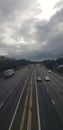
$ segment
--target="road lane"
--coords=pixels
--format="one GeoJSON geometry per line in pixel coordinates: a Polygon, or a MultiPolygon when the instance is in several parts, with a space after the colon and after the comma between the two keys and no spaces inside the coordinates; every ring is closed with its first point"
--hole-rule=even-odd
{"type": "Polygon", "coordinates": [[[0,88],[3,87],[5,87],[5,84],[9,84],[10,80],[11,82],[14,81],[17,77],[19,80],[19,76],[21,76],[26,70],[27,72],[27,68],[23,68],[25,69],[21,69],[15,72],[15,75],[8,78],[2,78],[0,81],[0,88]]]}
{"type": "MultiPolygon", "coordinates": [[[[37,88],[39,103],[40,117],[41,125],[41,129],[46,130],[63,130],[63,127],[61,123],[57,112],[56,111],[54,106],[48,93],[46,90],[45,85],[44,87],[43,80],[42,82],[37,84],[37,88]]],[[[41,75],[41,71],[39,72],[37,68],[37,76],[41,75]]],[[[43,72],[42,73],[43,75],[43,72]]]]}
{"type": "MultiPolygon", "coordinates": [[[[36,70],[36,77],[39,76],[41,76],[42,80],[42,82],[38,82],[37,85],[37,90],[39,105],[40,119],[41,129],[44,130],[63,130],[63,127],[61,123],[60,118],[62,118],[63,120],[63,116],[59,116],[59,114],[63,114],[63,99],[61,99],[62,95],[61,94],[58,90],[60,87],[62,91],[62,82],[60,84],[59,76],[58,78],[52,75],[52,73],[48,73],[48,70],[42,67],[37,67],[36,70]],[[45,74],[46,75],[49,75],[51,79],[51,81],[50,82],[46,82],[44,79],[45,74]],[[57,78],[58,79],[58,83],[57,80],[57,78]],[[55,110],[59,109],[58,110],[58,111],[55,110]],[[62,111],[61,112],[61,113],[58,112],[62,111]],[[58,84],[59,81],[59,86],[58,84]]],[[[31,69],[25,69],[25,73],[23,69],[22,73],[18,71],[16,75],[3,82],[0,82],[1,85],[0,90],[1,90],[0,93],[1,95],[1,91],[2,93],[2,94],[6,92],[2,98],[0,100],[0,129],[3,130],[8,130],[9,126],[15,110],[17,103],[21,93],[22,93],[23,87],[28,76],[28,74],[31,74],[31,69]],[[4,100],[5,102],[5,103],[3,102],[4,100]],[[7,91],[8,88],[8,93],[7,91]],[[4,85],[5,83],[5,87],[4,85]],[[2,91],[5,90],[3,92],[2,91]]],[[[33,69],[32,84],[32,115],[31,126],[31,130],[38,130],[37,108],[36,93],[35,86],[36,88],[35,81],[35,69],[33,69]]],[[[29,78],[28,85],[26,87],[20,103],[19,108],[16,115],[12,128],[12,130],[17,129],[15,130],[19,130],[19,126],[22,118],[23,108],[24,110],[24,104],[26,97],[29,83],[30,79],[30,75],[29,78]]],[[[60,80],[62,81],[62,79],[60,80]]]]}
{"type": "MultiPolygon", "coordinates": [[[[18,100],[23,88],[25,82],[28,76],[27,75],[29,74],[27,73],[28,74],[24,77],[23,78],[22,80],[24,81],[19,82],[18,86],[17,84],[15,91],[14,89],[14,93],[13,91],[11,94],[7,99],[5,103],[5,104],[1,110],[0,108],[0,129],[3,130],[8,130],[8,128],[10,124],[10,122],[11,120],[16,107],[18,100]]],[[[23,104],[25,103],[23,102],[22,102],[23,104]]]]}
{"type": "Polygon", "coordinates": [[[63,130],[63,128],[60,121],[58,116],[53,106],[49,97],[44,88],[44,86],[40,85],[37,86],[38,92],[39,106],[40,114],[41,128],[44,130],[63,130]]]}
{"type": "MultiPolygon", "coordinates": [[[[55,102],[55,105],[54,106],[57,112],[57,111],[61,121],[63,125],[63,93],[58,91],[58,88],[60,88],[61,89],[61,86],[60,85],[58,87],[57,82],[55,82],[55,80],[52,79],[52,74],[51,73],[48,73],[47,69],[43,67],[39,67],[38,70],[41,76],[43,81],[46,88],[46,91],[48,89],[48,93],[49,93],[51,100],[54,99],[55,102]],[[44,80],[44,76],[47,75],[50,77],[50,81],[49,82],[47,82],[44,80]]],[[[56,78],[54,77],[54,79],[56,78]]],[[[62,79],[61,79],[62,80],[62,79]]],[[[59,81],[59,80],[58,80],[59,81]]],[[[59,83],[60,83],[60,82],[59,83]]]]}
{"type": "Polygon", "coordinates": [[[36,87],[35,89],[36,85],[36,82],[35,84],[36,80],[36,78],[35,74],[36,76],[35,67],[33,72],[32,79],[32,115],[31,126],[31,130],[39,130],[38,127],[38,118],[37,109],[37,105],[36,92],[36,87]]]}
{"type": "Polygon", "coordinates": [[[22,97],[20,96],[21,99],[20,100],[19,98],[20,102],[18,100],[19,104],[19,105],[15,116],[14,121],[12,125],[11,129],[9,127],[9,130],[13,130],[15,129],[18,130],[20,129],[21,122],[22,120],[23,112],[25,104],[26,96],[27,96],[28,88],[30,87],[30,83],[32,71],[31,69],[30,73],[31,74],[29,74],[24,86],[25,88],[25,89],[23,93],[22,97]]]}
{"type": "Polygon", "coordinates": [[[23,72],[22,70],[19,71],[18,74],[16,74],[15,76],[11,77],[8,79],[5,80],[5,82],[3,82],[2,87],[0,88],[0,105],[2,102],[5,102],[7,100],[8,97],[15,89],[19,82],[21,82],[23,80],[23,76],[27,75],[28,72],[27,70],[26,71],[24,70],[23,72]],[[19,74],[19,75],[18,74],[19,74]],[[6,83],[5,83],[6,82],[6,83]]]}

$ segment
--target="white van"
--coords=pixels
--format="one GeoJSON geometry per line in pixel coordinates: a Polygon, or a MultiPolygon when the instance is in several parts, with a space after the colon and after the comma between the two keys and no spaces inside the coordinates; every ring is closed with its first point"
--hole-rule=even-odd
{"type": "Polygon", "coordinates": [[[4,77],[7,78],[15,74],[15,73],[14,69],[7,69],[9,70],[5,70],[4,73],[4,77]]]}

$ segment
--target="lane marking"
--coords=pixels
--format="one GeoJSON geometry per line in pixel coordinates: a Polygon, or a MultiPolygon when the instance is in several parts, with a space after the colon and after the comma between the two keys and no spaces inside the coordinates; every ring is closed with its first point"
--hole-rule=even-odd
{"type": "Polygon", "coordinates": [[[25,83],[22,91],[17,104],[16,107],[16,108],[13,115],[10,125],[8,130],[11,130],[12,128],[13,123],[18,109],[20,102],[24,92],[27,82],[29,78],[29,74],[28,77],[25,83]]]}
{"type": "MultiPolygon", "coordinates": [[[[31,85],[31,93],[30,98],[30,102],[29,106],[30,104],[29,108],[29,112],[28,119],[27,130],[31,130],[31,125],[32,113],[31,109],[32,107],[32,84],[31,85]]],[[[32,82],[32,80],[30,81],[32,82]]]]}
{"type": "MultiPolygon", "coordinates": [[[[29,86],[26,97],[25,102],[23,113],[22,119],[21,122],[20,129],[18,130],[23,130],[25,117],[26,108],[28,97],[30,90],[30,84],[29,86]]],[[[29,106],[30,108],[30,103],[29,106]]],[[[28,128],[28,123],[27,126],[28,128]]],[[[28,114],[28,116],[29,116],[29,115],[28,114]]]]}
{"type": "Polygon", "coordinates": [[[52,102],[55,106],[55,103],[54,99],[52,99],[52,102]]]}
{"type": "Polygon", "coordinates": [[[4,104],[4,103],[3,101],[0,105],[0,108],[2,108],[4,104]]]}
{"type": "Polygon", "coordinates": [[[32,79],[30,82],[31,86],[32,84],[32,79]]]}
{"type": "Polygon", "coordinates": [[[46,90],[48,93],[48,88],[46,90]]]}
{"type": "Polygon", "coordinates": [[[29,86],[26,97],[25,102],[23,113],[21,123],[19,130],[23,130],[24,124],[25,115],[27,102],[28,98],[29,90],[30,90],[30,86],[29,86]]]}
{"type": "Polygon", "coordinates": [[[38,119],[38,130],[41,130],[40,119],[39,109],[38,96],[37,88],[36,77],[36,72],[35,75],[35,83],[36,95],[37,107],[38,119]]]}

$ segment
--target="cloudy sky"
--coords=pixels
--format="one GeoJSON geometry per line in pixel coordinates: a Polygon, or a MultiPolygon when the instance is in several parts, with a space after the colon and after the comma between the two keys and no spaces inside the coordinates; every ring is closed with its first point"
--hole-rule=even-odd
{"type": "Polygon", "coordinates": [[[22,58],[34,60],[40,60],[45,58],[58,57],[62,57],[63,55],[63,0],[0,0],[0,55],[4,55],[6,56],[18,58],[22,58]]]}

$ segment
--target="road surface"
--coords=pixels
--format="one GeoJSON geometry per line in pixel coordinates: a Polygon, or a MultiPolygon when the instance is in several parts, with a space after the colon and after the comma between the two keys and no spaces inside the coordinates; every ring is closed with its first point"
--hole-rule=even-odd
{"type": "Polygon", "coordinates": [[[26,98],[28,90],[28,89],[30,86],[31,78],[32,80],[32,86],[31,84],[32,90],[32,98],[31,115],[31,128],[28,130],[63,130],[63,78],[62,78],[56,74],[52,73],[54,72],[49,73],[47,69],[43,66],[37,65],[33,65],[32,67],[28,68],[27,67],[18,71],[17,71],[15,75],[7,79],[4,78],[0,80],[0,130],[12,130],[17,129],[15,130],[20,130],[20,126],[22,122],[23,112],[25,105],[26,98]],[[46,76],[47,74],[50,78],[50,81],[45,81],[44,77],[46,76]],[[42,82],[37,82],[37,77],[40,76],[42,80],[42,82]]]}

